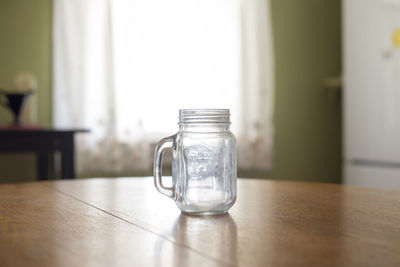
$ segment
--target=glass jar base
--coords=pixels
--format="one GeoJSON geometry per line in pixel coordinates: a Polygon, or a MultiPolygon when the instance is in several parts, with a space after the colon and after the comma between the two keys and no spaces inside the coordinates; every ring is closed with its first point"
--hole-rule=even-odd
{"type": "Polygon", "coordinates": [[[201,216],[216,215],[220,215],[228,213],[228,211],[180,211],[183,213],[188,215],[201,216]]]}

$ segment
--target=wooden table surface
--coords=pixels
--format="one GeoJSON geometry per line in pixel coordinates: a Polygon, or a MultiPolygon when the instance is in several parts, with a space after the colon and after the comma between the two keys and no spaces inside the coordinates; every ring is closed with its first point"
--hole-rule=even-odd
{"type": "Polygon", "coordinates": [[[115,178],[10,184],[0,185],[0,266],[400,266],[400,191],[378,190],[337,185],[244,179],[238,181],[238,200],[228,215],[196,217],[181,214],[174,202],[155,191],[152,178],[115,178]]]}

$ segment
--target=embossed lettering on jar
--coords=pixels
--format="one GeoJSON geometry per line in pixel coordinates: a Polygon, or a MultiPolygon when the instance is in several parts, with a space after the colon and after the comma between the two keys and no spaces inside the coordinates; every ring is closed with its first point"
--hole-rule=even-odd
{"type": "Polygon", "coordinates": [[[236,155],[236,143],[234,135],[230,132],[229,109],[198,109],[194,110],[180,110],[179,117],[179,132],[172,136],[162,139],[156,148],[154,168],[155,187],[162,193],[174,199],[177,205],[183,212],[193,214],[219,214],[226,213],[232,206],[236,199],[237,162],[236,155]],[[170,146],[173,150],[173,186],[169,188],[162,185],[161,174],[162,151],[170,146]]]}

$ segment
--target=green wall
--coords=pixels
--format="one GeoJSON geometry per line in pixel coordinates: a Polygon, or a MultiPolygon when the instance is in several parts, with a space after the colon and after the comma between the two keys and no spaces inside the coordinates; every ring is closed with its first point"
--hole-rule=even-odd
{"type": "MultiPolygon", "coordinates": [[[[37,77],[38,87],[35,93],[37,96],[37,115],[38,123],[45,126],[51,126],[51,40],[52,0],[0,0],[0,88],[7,89],[15,89],[14,82],[15,75],[20,72],[31,72],[37,77]]],[[[29,179],[33,179],[35,167],[34,155],[30,154],[19,154],[10,155],[0,154],[0,181],[15,181],[29,179]]],[[[10,113],[2,107],[0,107],[0,124],[10,123],[12,117],[10,113]]]]}
{"type": "MultiPolygon", "coordinates": [[[[341,58],[340,4],[340,0],[271,0],[274,37],[276,72],[275,111],[275,166],[267,176],[276,179],[305,180],[316,181],[339,182],[341,174],[341,114],[340,97],[323,87],[323,79],[340,74],[341,58]]],[[[31,71],[38,77],[38,121],[43,125],[51,125],[51,0],[0,0],[0,88],[12,88],[15,73],[22,71],[31,71]]],[[[5,178],[16,180],[33,176],[33,155],[18,155],[8,156],[0,155],[0,181],[5,178]]],[[[8,115],[4,110],[0,110],[0,122],[7,121],[8,115]]]]}
{"type": "Polygon", "coordinates": [[[271,0],[274,37],[276,77],[275,104],[275,166],[268,177],[280,179],[341,182],[341,107],[340,96],[336,95],[323,86],[323,82],[327,77],[339,75],[341,70],[341,11],[340,0],[271,0]]]}
{"type": "MultiPolygon", "coordinates": [[[[50,126],[51,122],[51,34],[52,8],[52,0],[0,0],[0,88],[9,89],[14,88],[14,77],[19,72],[28,71],[33,73],[38,78],[37,101],[38,121],[41,125],[50,126]]],[[[0,114],[2,120],[6,121],[6,113],[3,109],[0,114]]]]}

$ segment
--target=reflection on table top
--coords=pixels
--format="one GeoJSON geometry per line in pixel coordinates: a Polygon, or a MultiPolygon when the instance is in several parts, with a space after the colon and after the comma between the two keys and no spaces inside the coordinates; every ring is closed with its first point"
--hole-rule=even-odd
{"type": "Polygon", "coordinates": [[[174,202],[155,191],[152,178],[116,178],[112,179],[94,179],[0,185],[0,260],[7,266],[230,266],[281,266],[286,265],[313,266],[400,266],[400,191],[393,191],[352,187],[337,185],[245,179],[240,179],[238,183],[238,200],[228,215],[198,217],[181,214],[174,202]]]}

